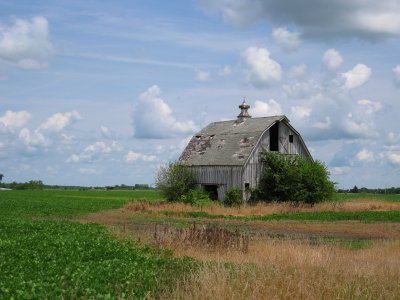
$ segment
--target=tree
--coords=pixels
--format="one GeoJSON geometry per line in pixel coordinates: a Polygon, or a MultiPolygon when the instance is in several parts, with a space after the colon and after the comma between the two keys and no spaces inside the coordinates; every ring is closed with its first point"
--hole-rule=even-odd
{"type": "Polygon", "coordinates": [[[181,201],[186,202],[193,189],[194,189],[195,181],[192,175],[187,167],[178,162],[168,164],[167,166],[161,166],[157,173],[155,183],[156,187],[160,190],[161,194],[169,201],[181,201]]]}
{"type": "Polygon", "coordinates": [[[334,191],[334,185],[329,179],[329,172],[326,167],[322,162],[309,159],[304,159],[299,156],[288,156],[266,151],[262,153],[263,172],[261,176],[258,188],[255,192],[252,200],[275,201],[290,201],[314,204],[318,202],[332,198],[334,191]]]}
{"type": "Polygon", "coordinates": [[[4,176],[1,172],[0,175],[0,182],[1,182],[4,176]]]}

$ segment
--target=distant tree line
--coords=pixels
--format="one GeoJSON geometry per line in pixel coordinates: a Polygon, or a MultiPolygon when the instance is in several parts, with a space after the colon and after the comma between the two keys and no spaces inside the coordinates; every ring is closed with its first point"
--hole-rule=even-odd
{"type": "Polygon", "coordinates": [[[16,190],[42,190],[44,187],[44,185],[42,181],[40,180],[32,180],[28,182],[18,183],[19,182],[4,183],[0,183],[0,187],[5,188],[16,190]]]}
{"type": "Polygon", "coordinates": [[[90,186],[91,187],[83,186],[56,185],[48,185],[44,184],[41,180],[33,180],[26,182],[15,182],[7,183],[1,181],[5,176],[0,173],[0,188],[4,188],[16,190],[40,190],[44,189],[75,190],[131,190],[142,190],[155,189],[147,184],[143,184],[125,185],[125,184],[110,186],[94,186],[96,187],[90,186]]]}
{"type": "Polygon", "coordinates": [[[400,194],[400,187],[380,188],[374,188],[374,189],[363,187],[359,188],[355,185],[353,188],[349,189],[338,189],[337,192],[340,193],[364,193],[383,194],[400,194]]]}

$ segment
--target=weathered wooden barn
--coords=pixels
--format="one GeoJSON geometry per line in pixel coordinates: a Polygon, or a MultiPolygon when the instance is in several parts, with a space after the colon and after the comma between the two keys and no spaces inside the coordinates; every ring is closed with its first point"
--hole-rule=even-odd
{"type": "MultiPolygon", "coordinates": [[[[244,191],[257,186],[261,173],[260,153],[264,150],[271,151],[276,151],[283,154],[300,155],[304,157],[312,157],[299,133],[290,125],[287,116],[277,116],[253,118],[247,113],[250,106],[244,101],[239,107],[241,111],[237,119],[212,123],[193,136],[180,157],[180,162],[189,167],[196,180],[197,184],[209,192],[213,198],[223,201],[227,189],[234,187],[240,188],[244,191]]],[[[249,197],[248,193],[244,192],[244,198],[249,197]]]]}

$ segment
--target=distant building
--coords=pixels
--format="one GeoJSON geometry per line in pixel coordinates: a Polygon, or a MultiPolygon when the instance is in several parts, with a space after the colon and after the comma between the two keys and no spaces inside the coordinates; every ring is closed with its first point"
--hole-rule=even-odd
{"type": "MultiPolygon", "coordinates": [[[[260,155],[263,150],[272,151],[290,155],[298,155],[311,158],[311,155],[299,133],[290,125],[287,116],[277,116],[254,118],[250,116],[248,110],[250,106],[244,101],[239,107],[241,111],[236,120],[216,122],[210,124],[194,135],[180,157],[180,162],[189,167],[196,180],[197,184],[209,192],[213,198],[223,201],[227,189],[237,187],[243,190],[257,187],[261,174],[261,167],[260,155]]],[[[248,198],[250,194],[245,192],[243,197],[248,198]]]]}

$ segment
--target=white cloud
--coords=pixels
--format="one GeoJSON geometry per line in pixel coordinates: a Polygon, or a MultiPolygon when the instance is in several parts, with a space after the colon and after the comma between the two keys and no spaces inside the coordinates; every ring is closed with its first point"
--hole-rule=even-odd
{"type": "Polygon", "coordinates": [[[363,64],[357,64],[353,69],[345,73],[342,73],[342,76],[345,80],[344,86],[348,89],[352,89],[361,86],[368,80],[372,73],[371,69],[365,65],[363,64]]]}
{"type": "Polygon", "coordinates": [[[397,66],[393,68],[394,76],[394,81],[397,87],[398,85],[400,88],[400,65],[397,65],[397,66]]]}
{"type": "Polygon", "coordinates": [[[230,75],[232,72],[231,67],[227,65],[225,66],[218,72],[219,76],[225,77],[230,75]]]}
{"type": "Polygon", "coordinates": [[[331,128],[332,122],[329,116],[326,116],[325,119],[325,121],[323,122],[320,121],[315,123],[314,126],[316,128],[324,130],[329,129],[331,128]]]}
{"type": "Polygon", "coordinates": [[[260,117],[282,115],[282,110],[279,104],[275,100],[271,99],[267,101],[269,102],[258,101],[260,100],[255,101],[255,103],[254,108],[250,110],[250,114],[254,117],[260,117]]]}
{"type": "Polygon", "coordinates": [[[0,23],[0,60],[14,65],[23,69],[38,69],[47,67],[49,59],[53,52],[53,47],[49,39],[49,34],[48,21],[43,17],[38,16],[32,19],[31,21],[16,19],[14,25],[8,28],[0,23]]]}
{"type": "Polygon", "coordinates": [[[79,168],[79,173],[87,175],[97,175],[101,173],[95,168],[79,168]]]}
{"type": "Polygon", "coordinates": [[[45,130],[53,132],[59,132],[74,121],[74,120],[78,120],[82,118],[81,117],[80,115],[77,111],[73,111],[71,112],[61,113],[57,113],[53,115],[44,123],[39,126],[40,131],[41,130],[45,130]]]}
{"type": "Polygon", "coordinates": [[[108,156],[113,152],[116,151],[120,151],[120,150],[117,145],[113,143],[111,147],[106,144],[107,143],[100,141],[98,141],[85,147],[81,153],[79,154],[73,154],[65,161],[68,162],[76,163],[85,161],[86,162],[92,161],[98,159],[103,159],[108,156]]]}
{"type": "Polygon", "coordinates": [[[397,165],[400,165],[400,154],[395,152],[389,152],[387,155],[387,157],[390,163],[397,165]]]}
{"type": "Polygon", "coordinates": [[[32,134],[28,128],[22,128],[19,134],[19,138],[24,144],[30,148],[39,147],[45,147],[50,145],[50,141],[40,132],[41,131],[35,130],[32,134]]]}
{"type": "Polygon", "coordinates": [[[211,80],[211,76],[209,72],[199,69],[195,69],[195,77],[197,81],[202,82],[207,82],[211,80]]]}
{"type": "Polygon", "coordinates": [[[322,59],[323,64],[327,69],[331,70],[335,70],[339,68],[342,64],[343,63],[343,59],[340,53],[334,49],[332,48],[324,52],[322,59]]]}
{"type": "Polygon", "coordinates": [[[397,37],[400,33],[400,3],[397,1],[378,1],[374,0],[354,1],[323,1],[307,0],[295,2],[291,0],[225,0],[221,1],[205,0],[198,0],[201,8],[208,12],[220,12],[225,21],[240,26],[248,25],[260,20],[266,20],[273,24],[293,24],[302,32],[304,37],[322,39],[339,36],[354,37],[375,41],[391,37],[397,37]]]}
{"type": "Polygon", "coordinates": [[[282,76],[282,70],[280,64],[270,58],[270,53],[266,48],[248,47],[242,54],[248,68],[247,73],[248,79],[250,83],[257,87],[267,87],[276,83],[280,81],[282,76]]]}
{"type": "Polygon", "coordinates": [[[132,162],[140,160],[148,162],[156,161],[157,157],[153,155],[147,155],[140,153],[132,151],[129,151],[125,157],[126,162],[132,162]]]}
{"type": "Polygon", "coordinates": [[[370,151],[366,149],[362,149],[362,150],[358,152],[356,156],[358,160],[363,161],[370,161],[368,162],[374,161],[374,156],[373,152],[370,151]]]}
{"type": "Polygon", "coordinates": [[[302,77],[306,74],[307,70],[307,65],[303,64],[299,64],[299,65],[294,66],[289,70],[288,77],[291,78],[298,78],[302,77]]]}
{"type": "Polygon", "coordinates": [[[0,123],[4,125],[7,128],[20,128],[24,126],[29,120],[31,118],[31,114],[29,112],[25,111],[14,112],[12,111],[6,111],[6,113],[1,117],[0,118],[0,123]]]}
{"type": "Polygon", "coordinates": [[[135,137],[140,138],[160,139],[165,138],[169,138],[184,134],[190,134],[196,131],[197,127],[193,121],[187,121],[185,122],[179,121],[172,115],[172,111],[168,104],[160,97],[161,91],[157,85],[154,85],[145,92],[140,95],[139,99],[134,108],[133,115],[133,124],[135,137]]]}
{"type": "Polygon", "coordinates": [[[293,117],[295,119],[304,119],[310,117],[312,110],[313,109],[305,107],[299,106],[293,106],[295,107],[291,107],[291,117],[293,117]]]}
{"type": "Polygon", "coordinates": [[[330,170],[332,175],[344,175],[350,173],[351,169],[352,168],[345,166],[341,166],[343,167],[332,167],[330,170]]]}
{"type": "Polygon", "coordinates": [[[275,42],[280,46],[283,51],[287,52],[291,52],[295,51],[300,47],[301,43],[301,41],[299,33],[295,32],[291,32],[287,30],[287,29],[283,27],[278,27],[280,28],[275,28],[273,31],[272,36],[275,42]]]}
{"type": "Polygon", "coordinates": [[[381,110],[382,108],[382,104],[379,102],[375,102],[365,99],[361,99],[363,100],[358,100],[357,103],[362,107],[363,107],[365,114],[372,114],[377,112],[381,110]]]}

